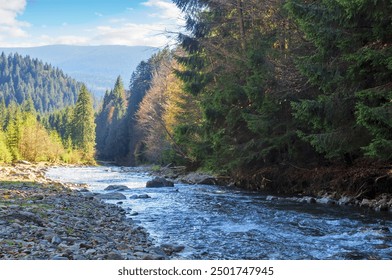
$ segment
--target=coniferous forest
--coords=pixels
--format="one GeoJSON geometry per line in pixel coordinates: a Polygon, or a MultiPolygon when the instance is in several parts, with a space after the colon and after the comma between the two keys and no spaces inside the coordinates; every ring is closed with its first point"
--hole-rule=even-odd
{"type": "MultiPolygon", "coordinates": [[[[181,165],[193,170],[199,168],[238,178],[257,174],[262,169],[292,167],[298,170],[310,170],[315,167],[339,165],[348,167],[357,164],[390,164],[392,157],[392,18],[392,3],[386,0],[335,1],[273,0],[172,0],[186,14],[186,32],[179,34],[177,47],[163,49],[146,61],[142,61],[132,74],[129,83],[120,76],[114,83],[113,89],[107,91],[94,119],[91,97],[86,88],[71,80],[60,71],[37,61],[15,55],[7,57],[3,54],[0,59],[1,80],[0,119],[0,161],[9,161],[21,158],[32,160],[70,159],[74,157],[89,162],[94,158],[126,165],[135,165],[151,163],[181,165]],[[33,149],[26,147],[35,137],[46,137],[60,155],[29,154],[33,149]],[[43,136],[32,136],[32,126],[35,133],[41,131],[43,136]]],[[[259,180],[269,180],[261,174],[259,180]]]]}
{"type": "Polygon", "coordinates": [[[6,57],[3,53],[0,57],[0,139],[0,162],[8,163],[22,159],[35,162],[39,161],[77,163],[94,163],[95,132],[93,102],[92,97],[84,85],[65,75],[62,71],[40,61],[16,54],[6,57]]]}

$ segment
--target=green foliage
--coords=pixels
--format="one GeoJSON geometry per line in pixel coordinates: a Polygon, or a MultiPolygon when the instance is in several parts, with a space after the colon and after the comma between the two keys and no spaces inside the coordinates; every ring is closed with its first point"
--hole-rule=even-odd
{"type": "Polygon", "coordinates": [[[359,101],[356,107],[357,122],[368,130],[372,136],[372,139],[368,145],[363,147],[365,154],[372,157],[390,160],[392,159],[392,90],[390,87],[385,89],[371,90],[366,90],[358,93],[359,101]]]}

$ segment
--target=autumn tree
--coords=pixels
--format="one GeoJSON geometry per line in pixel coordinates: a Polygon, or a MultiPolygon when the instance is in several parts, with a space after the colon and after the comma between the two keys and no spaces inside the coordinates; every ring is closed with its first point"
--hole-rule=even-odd
{"type": "Polygon", "coordinates": [[[180,71],[181,67],[174,57],[176,53],[179,54],[179,50],[170,52],[166,52],[153,76],[151,87],[147,92],[140,105],[137,115],[137,127],[142,136],[142,148],[138,153],[139,158],[149,162],[160,163],[176,163],[183,162],[186,158],[190,160],[184,146],[178,141],[176,132],[179,126],[186,126],[192,123],[198,122],[201,118],[200,114],[195,114],[191,115],[192,112],[198,111],[198,107],[194,105],[194,99],[188,97],[183,89],[184,83],[176,76],[176,71],[180,71]]]}

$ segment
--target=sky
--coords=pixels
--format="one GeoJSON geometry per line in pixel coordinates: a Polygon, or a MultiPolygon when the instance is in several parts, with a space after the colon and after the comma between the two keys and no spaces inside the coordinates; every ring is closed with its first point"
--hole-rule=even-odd
{"type": "Polygon", "coordinates": [[[0,47],[28,47],[59,44],[88,46],[93,45],[116,45],[164,47],[165,45],[173,43],[174,34],[179,31],[184,24],[183,17],[175,5],[169,0],[0,0],[0,47]]]}

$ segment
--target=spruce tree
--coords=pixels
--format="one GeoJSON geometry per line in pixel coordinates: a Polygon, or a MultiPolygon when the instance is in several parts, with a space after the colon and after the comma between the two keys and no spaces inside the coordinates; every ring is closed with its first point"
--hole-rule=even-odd
{"type": "Polygon", "coordinates": [[[75,147],[83,152],[83,159],[90,162],[93,161],[95,150],[95,129],[94,116],[93,103],[91,93],[89,93],[85,85],[83,85],[80,90],[78,98],[75,107],[73,116],[72,131],[72,137],[73,143],[75,147]]]}
{"type": "Polygon", "coordinates": [[[391,94],[392,66],[392,21],[390,16],[392,12],[392,7],[389,0],[372,0],[352,1],[348,0],[320,1],[288,0],[286,6],[291,16],[296,22],[304,35],[306,49],[302,46],[305,53],[298,59],[298,66],[314,88],[312,94],[306,98],[293,103],[295,117],[310,128],[301,129],[300,134],[303,139],[311,143],[315,149],[329,158],[345,159],[348,163],[364,154],[375,157],[391,159],[392,151],[391,94]]]}

